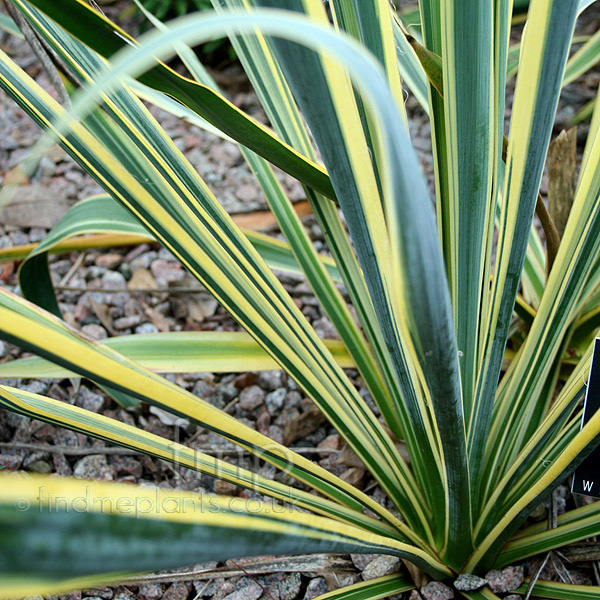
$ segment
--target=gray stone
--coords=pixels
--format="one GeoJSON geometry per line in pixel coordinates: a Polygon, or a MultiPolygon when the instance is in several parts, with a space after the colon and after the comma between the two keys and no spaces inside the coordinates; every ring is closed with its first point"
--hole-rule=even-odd
{"type": "Polygon", "coordinates": [[[180,281],[184,278],[185,273],[178,263],[172,262],[162,259],[155,259],[151,265],[151,271],[159,287],[166,287],[171,283],[180,281]]]}
{"type": "Polygon", "coordinates": [[[107,463],[105,455],[89,455],[77,461],[74,467],[74,477],[81,479],[91,479],[108,481],[113,480],[113,470],[107,463]]]}
{"type": "Polygon", "coordinates": [[[115,271],[106,271],[102,276],[102,285],[104,288],[111,289],[126,290],[126,280],[124,276],[120,273],[115,271]]]}
{"type": "Polygon", "coordinates": [[[261,371],[258,376],[258,385],[262,388],[267,391],[273,391],[283,386],[283,371],[278,370],[261,371]]]}
{"type": "Polygon", "coordinates": [[[240,399],[239,404],[242,409],[249,411],[255,410],[257,408],[264,402],[265,397],[265,393],[259,386],[253,385],[243,389],[239,397],[240,399]]]}
{"type": "Polygon", "coordinates": [[[228,403],[237,397],[239,393],[239,389],[235,385],[231,383],[219,385],[217,392],[218,396],[222,399],[223,403],[228,403]]]}
{"type": "Polygon", "coordinates": [[[45,238],[47,234],[47,230],[42,228],[32,228],[29,232],[29,241],[32,243],[36,243],[41,241],[45,238]]]}
{"type": "Polygon", "coordinates": [[[163,592],[161,584],[152,583],[146,583],[139,586],[138,593],[143,596],[149,600],[157,600],[163,597],[163,592]]]}
{"type": "Polygon", "coordinates": [[[369,563],[362,572],[362,576],[364,580],[368,580],[394,573],[398,571],[400,566],[400,559],[396,557],[385,555],[380,555],[369,563]]]}
{"type": "Polygon", "coordinates": [[[38,380],[32,380],[27,384],[19,386],[19,389],[30,393],[42,395],[46,393],[49,387],[49,384],[43,382],[38,380]]]}
{"type": "Polygon", "coordinates": [[[135,334],[141,334],[158,333],[159,331],[158,327],[152,323],[148,322],[147,323],[143,323],[135,327],[135,334]]]}
{"type": "Polygon", "coordinates": [[[491,590],[495,593],[504,593],[515,590],[523,583],[524,577],[524,566],[510,566],[500,570],[493,570],[487,573],[485,577],[491,590]]]}
{"type": "Polygon", "coordinates": [[[122,260],[122,256],[117,253],[106,253],[98,256],[95,261],[96,266],[103,267],[108,270],[113,270],[121,264],[122,260]]]}
{"type": "Polygon", "coordinates": [[[16,454],[2,453],[0,456],[0,470],[17,470],[20,466],[23,461],[23,457],[16,454]]]}
{"type": "Polygon", "coordinates": [[[325,594],[327,591],[327,585],[326,580],[322,577],[317,577],[310,580],[307,586],[304,598],[304,600],[312,600],[318,596],[325,594]]]}
{"type": "Polygon", "coordinates": [[[134,258],[130,262],[130,267],[132,271],[142,268],[147,270],[155,259],[156,260],[158,256],[157,252],[151,250],[140,255],[134,258]]]}
{"type": "Polygon", "coordinates": [[[503,600],[521,600],[521,596],[517,594],[512,594],[505,596],[503,600]]]}
{"type": "Polygon", "coordinates": [[[301,577],[299,573],[293,573],[285,575],[279,586],[279,592],[280,600],[294,600],[299,594],[301,586],[301,577]]]}
{"type": "Polygon", "coordinates": [[[81,327],[81,332],[93,339],[99,340],[108,338],[108,333],[100,324],[88,324],[81,327]]]}
{"type": "Polygon", "coordinates": [[[43,460],[35,460],[31,461],[26,466],[26,470],[30,472],[42,474],[48,474],[52,472],[52,467],[47,461],[43,460]]]}
{"type": "Polygon", "coordinates": [[[162,600],[184,600],[188,597],[190,590],[189,584],[181,582],[176,582],[178,583],[174,583],[166,589],[164,595],[162,596],[162,600]]]}
{"type": "Polygon", "coordinates": [[[254,581],[248,580],[245,578],[241,581],[248,581],[248,584],[241,587],[237,590],[224,597],[224,600],[258,600],[262,596],[263,592],[262,588],[258,583],[254,581]]]}
{"type": "Polygon", "coordinates": [[[455,595],[452,589],[444,584],[439,582],[431,582],[421,588],[420,593],[425,600],[452,600],[455,595]]]}
{"type": "Polygon", "coordinates": [[[0,358],[4,358],[8,355],[10,351],[8,346],[4,341],[0,341],[0,358]]]}
{"type": "Polygon", "coordinates": [[[114,328],[120,331],[133,328],[141,324],[142,320],[142,316],[138,314],[127,316],[116,319],[113,323],[114,328]]]}
{"type": "Polygon", "coordinates": [[[114,591],[110,588],[102,587],[104,588],[94,588],[90,590],[83,590],[83,594],[86,596],[95,596],[104,600],[110,600],[115,595],[114,591]]]}
{"type": "Polygon", "coordinates": [[[75,404],[86,410],[97,413],[101,411],[105,402],[104,397],[100,394],[89,389],[85,385],[81,385],[76,399],[75,404]]]}
{"type": "Polygon", "coordinates": [[[487,584],[486,580],[482,578],[472,574],[466,573],[462,573],[454,582],[454,586],[457,590],[462,591],[473,591],[477,590],[487,584]]]}
{"type": "Polygon", "coordinates": [[[101,278],[107,271],[106,267],[102,267],[95,265],[88,267],[85,277],[87,281],[89,281],[101,278]]]}
{"type": "Polygon", "coordinates": [[[313,321],[313,326],[318,336],[322,339],[339,339],[339,335],[330,320],[326,317],[322,317],[313,321]]]}
{"type": "Polygon", "coordinates": [[[206,381],[202,380],[198,380],[194,385],[193,389],[193,393],[200,398],[209,402],[211,402],[215,393],[215,387],[206,381]]]}
{"type": "Polygon", "coordinates": [[[265,400],[267,408],[270,414],[274,415],[278,413],[283,407],[286,397],[288,391],[284,388],[280,388],[276,390],[267,394],[265,400]]]}

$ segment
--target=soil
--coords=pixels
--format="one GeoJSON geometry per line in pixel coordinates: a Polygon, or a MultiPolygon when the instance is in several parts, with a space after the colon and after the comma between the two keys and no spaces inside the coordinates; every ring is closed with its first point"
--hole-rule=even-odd
{"type": "MultiPolygon", "coordinates": [[[[238,331],[239,326],[181,267],[167,250],[154,243],[134,247],[95,250],[52,257],[49,264],[65,320],[94,338],[103,339],[111,335],[190,330],[238,331]],[[134,272],[145,289],[156,288],[155,292],[131,290],[134,272]]],[[[121,600],[146,599],[306,600],[350,583],[403,569],[398,559],[371,555],[296,559],[273,566],[272,557],[195,565],[183,571],[157,574],[122,585],[73,593],[59,598],[121,600]]],[[[321,464],[386,503],[385,495],[345,448],[338,434],[318,414],[298,386],[281,371],[250,373],[164,375],[173,381],[276,440],[302,450],[321,464]]],[[[133,483],[163,488],[256,497],[253,493],[178,466],[107,446],[104,442],[0,410],[0,468],[133,483]]],[[[74,202],[103,191],[61,149],[53,148],[41,161],[35,173],[21,187],[20,196],[30,200],[23,210],[6,210],[0,217],[0,248],[40,241],[74,202]]],[[[212,452],[269,477],[286,479],[267,464],[252,464],[250,457],[207,431],[144,406],[125,411],[88,381],[6,380],[2,383],[43,394],[116,418],[161,436],[212,452]]],[[[266,209],[265,199],[235,146],[158,110],[151,111],[232,215],[266,209]]],[[[0,177],[5,179],[24,158],[41,133],[31,120],[0,90],[0,177]]],[[[333,338],[337,334],[303,277],[281,274],[281,281],[322,338],[333,338]]],[[[238,65],[232,62],[214,73],[234,104],[265,122],[264,114],[238,65]]],[[[576,111],[597,93],[600,71],[593,70],[563,91],[555,131],[558,135],[576,111]]],[[[412,139],[430,184],[433,178],[429,121],[410,93],[407,98],[412,139]]],[[[46,75],[26,43],[1,32],[0,46],[49,92],[55,94],[46,75]]],[[[533,562],[522,569],[488,576],[499,592],[509,592],[526,569],[535,569],[533,562]]],[[[16,263],[0,263],[0,280],[7,289],[19,293],[16,263]]],[[[580,21],[581,34],[595,32],[600,11],[592,6],[580,21]]],[[[309,217],[304,222],[318,251],[328,251],[317,224],[309,217]]],[[[567,568],[574,582],[592,583],[593,569],[586,564],[581,570],[567,568]]],[[[0,341],[0,362],[22,357],[20,349],[0,341]]],[[[293,200],[303,200],[302,187],[284,174],[280,175],[293,200]]],[[[564,485],[556,493],[558,511],[573,503],[564,485]]],[[[423,597],[442,597],[453,590],[431,586],[422,589],[423,597]]],[[[376,409],[356,371],[347,371],[362,395],[376,409]]],[[[119,16],[127,3],[108,6],[111,16],[119,16]]],[[[544,576],[557,578],[561,570],[548,564],[544,576]]],[[[278,232],[260,214],[257,221],[277,236],[278,232]]],[[[578,135],[580,151],[584,143],[587,125],[582,125],[578,135]]],[[[537,519],[547,518],[547,506],[538,510],[537,519]]]]}

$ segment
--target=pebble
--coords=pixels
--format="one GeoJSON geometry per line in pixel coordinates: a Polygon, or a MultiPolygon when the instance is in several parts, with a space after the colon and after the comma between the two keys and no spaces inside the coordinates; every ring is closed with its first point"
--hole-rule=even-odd
{"type": "Polygon", "coordinates": [[[61,476],[72,476],[73,472],[70,464],[64,455],[55,452],[52,456],[53,465],[56,473],[61,476]]]}
{"type": "Polygon", "coordinates": [[[322,577],[317,577],[310,580],[307,586],[304,598],[304,600],[312,600],[318,596],[325,594],[327,591],[327,585],[326,580],[322,577]]]}
{"type": "Polygon", "coordinates": [[[0,468],[8,470],[17,470],[20,466],[23,461],[23,457],[19,455],[6,453],[2,453],[0,456],[0,468]]]}
{"type": "Polygon", "coordinates": [[[452,600],[455,596],[454,592],[451,588],[440,582],[431,582],[421,588],[420,593],[425,600],[452,600]]]}
{"type": "Polygon", "coordinates": [[[38,380],[32,380],[28,384],[17,386],[22,390],[30,393],[37,394],[41,395],[46,393],[49,387],[49,384],[43,382],[38,380]]]}
{"type": "Polygon", "coordinates": [[[9,355],[10,351],[8,346],[4,341],[0,341],[0,358],[4,358],[9,355]]]}
{"type": "Polygon", "coordinates": [[[243,389],[239,396],[239,404],[242,409],[249,411],[255,410],[257,408],[264,402],[265,397],[265,393],[258,385],[253,385],[243,389]]]}
{"type": "Polygon", "coordinates": [[[152,262],[158,258],[158,252],[150,250],[132,259],[129,264],[133,273],[137,269],[147,269],[151,267],[152,262]]]}
{"type": "Polygon", "coordinates": [[[271,370],[269,371],[263,371],[259,373],[258,380],[258,385],[262,388],[268,391],[273,391],[283,387],[283,382],[284,378],[283,371],[279,370],[271,370]]]}
{"type": "Polygon", "coordinates": [[[237,486],[233,483],[216,479],[213,484],[213,488],[214,492],[218,494],[230,496],[234,496],[238,490],[237,486]]]}
{"type": "Polygon", "coordinates": [[[510,566],[500,570],[493,570],[487,573],[485,577],[491,590],[495,593],[503,593],[515,590],[523,583],[524,577],[524,566],[510,566]]]}
{"type": "Polygon", "coordinates": [[[105,455],[89,455],[77,461],[74,467],[73,473],[75,478],[82,479],[89,479],[109,481],[113,480],[113,470],[107,463],[105,455]]]}
{"type": "Polygon", "coordinates": [[[123,456],[115,455],[110,457],[110,463],[118,475],[119,474],[131,475],[135,478],[138,479],[142,477],[143,469],[142,464],[136,458],[129,456],[123,456]]]}
{"type": "Polygon", "coordinates": [[[265,400],[267,408],[272,415],[278,413],[283,407],[286,397],[288,391],[284,388],[280,388],[267,394],[265,400]]]}
{"type": "Polygon", "coordinates": [[[41,241],[45,238],[47,234],[47,230],[40,228],[32,228],[29,232],[29,241],[32,243],[36,243],[41,241]]]}
{"type": "Polygon", "coordinates": [[[130,329],[140,325],[143,319],[141,315],[137,314],[135,315],[127,316],[116,319],[113,323],[114,329],[121,331],[126,329],[130,329]]]}
{"type": "Polygon", "coordinates": [[[326,317],[322,317],[317,319],[313,322],[313,326],[318,336],[322,339],[339,339],[339,335],[330,320],[326,317]]]}
{"type": "Polygon", "coordinates": [[[256,200],[259,196],[259,192],[258,188],[254,185],[250,184],[244,184],[236,189],[235,195],[237,199],[243,202],[250,202],[256,200]]]}
{"type": "Polygon", "coordinates": [[[151,583],[147,583],[139,586],[138,593],[143,596],[149,600],[159,600],[163,595],[163,590],[161,584],[151,583]]]}
{"type": "Polygon", "coordinates": [[[26,465],[26,470],[35,473],[44,474],[48,474],[52,472],[52,468],[50,464],[44,460],[35,460],[26,465]]]}
{"type": "Polygon", "coordinates": [[[53,436],[53,440],[54,444],[60,446],[77,447],[79,444],[79,440],[76,433],[70,430],[62,428],[54,428],[53,436]]]}
{"type": "Polygon", "coordinates": [[[101,267],[96,265],[91,265],[87,270],[85,276],[86,280],[89,281],[97,279],[102,277],[107,270],[105,267],[101,267]]]}
{"type": "Polygon", "coordinates": [[[279,585],[279,592],[280,600],[294,600],[298,595],[300,591],[302,583],[300,573],[292,573],[284,576],[279,585]]]}
{"type": "Polygon", "coordinates": [[[126,285],[127,283],[125,277],[120,273],[116,271],[106,271],[102,276],[101,280],[103,288],[113,290],[113,289],[124,290],[126,289],[126,285]]]}
{"type": "Polygon", "coordinates": [[[159,287],[166,287],[173,282],[180,281],[184,278],[185,274],[179,263],[172,262],[162,259],[156,259],[151,263],[150,268],[153,275],[159,287]]]}
{"type": "Polygon", "coordinates": [[[262,588],[257,582],[249,580],[246,577],[241,580],[244,582],[249,581],[248,585],[244,585],[237,590],[224,597],[224,600],[257,600],[262,596],[263,592],[262,588]]]}
{"type": "Polygon", "coordinates": [[[413,589],[410,594],[409,596],[409,600],[422,600],[422,597],[419,592],[415,589],[413,589]]]}
{"type": "Polygon", "coordinates": [[[95,261],[95,265],[106,269],[112,271],[120,265],[122,261],[122,256],[117,253],[108,253],[104,254],[100,254],[95,261]]]}
{"type": "Polygon", "coordinates": [[[104,600],[112,600],[114,593],[112,589],[108,587],[103,587],[101,588],[95,588],[88,590],[84,590],[83,593],[86,596],[92,596],[100,598],[104,600]]]}
{"type": "Polygon", "coordinates": [[[76,405],[84,409],[92,412],[99,413],[102,409],[104,407],[105,401],[104,397],[100,394],[91,390],[84,385],[81,385],[75,401],[76,405]]]}
{"type": "Polygon", "coordinates": [[[380,555],[369,563],[362,572],[362,576],[364,580],[368,580],[394,573],[398,571],[400,566],[400,559],[396,557],[385,555],[380,555]]]}
{"type": "Polygon", "coordinates": [[[167,588],[162,597],[162,600],[183,600],[187,598],[190,592],[190,588],[189,584],[181,582],[174,583],[167,588]]]}
{"type": "Polygon", "coordinates": [[[152,323],[148,322],[138,325],[135,329],[135,334],[143,334],[158,333],[159,331],[158,327],[152,323]]]}
{"type": "Polygon", "coordinates": [[[503,600],[522,600],[521,596],[517,594],[512,594],[505,596],[503,600]]]}
{"type": "Polygon", "coordinates": [[[237,397],[239,393],[239,389],[232,383],[228,383],[224,385],[220,385],[217,389],[217,397],[221,397],[223,404],[228,403],[237,397]]]}
{"type": "Polygon", "coordinates": [[[106,330],[103,326],[93,323],[81,326],[81,332],[93,339],[99,340],[108,338],[108,334],[106,330]]]}
{"type": "Polygon", "coordinates": [[[454,582],[454,586],[457,590],[462,591],[473,591],[477,590],[486,585],[487,581],[484,579],[475,575],[467,573],[462,573],[454,582]]]}

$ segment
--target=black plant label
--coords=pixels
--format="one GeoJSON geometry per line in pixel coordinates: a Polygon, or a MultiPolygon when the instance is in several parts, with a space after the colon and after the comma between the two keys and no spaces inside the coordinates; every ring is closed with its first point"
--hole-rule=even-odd
{"type": "MultiPolygon", "coordinates": [[[[600,446],[597,446],[577,468],[573,476],[572,492],[589,496],[600,498],[600,446]]],[[[586,393],[582,423],[582,429],[600,408],[600,338],[596,338],[586,393]]]]}

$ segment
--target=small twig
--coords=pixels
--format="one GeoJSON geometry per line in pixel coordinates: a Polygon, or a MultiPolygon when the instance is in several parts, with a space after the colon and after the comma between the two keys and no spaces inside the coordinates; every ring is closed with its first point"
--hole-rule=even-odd
{"type": "MultiPolygon", "coordinates": [[[[129,448],[113,447],[87,448],[26,443],[14,442],[0,442],[0,449],[4,448],[16,450],[21,450],[40,451],[75,456],[81,456],[93,454],[120,455],[142,455],[143,453],[129,448]]],[[[207,454],[222,456],[231,456],[250,455],[250,452],[243,449],[238,449],[224,448],[218,445],[214,445],[192,449],[207,454]]],[[[334,449],[327,449],[296,447],[289,450],[301,454],[336,454],[341,451],[334,449]]]]}
{"type": "Polygon", "coordinates": [[[548,521],[548,530],[556,529],[558,525],[557,521],[558,517],[558,508],[556,498],[557,491],[555,489],[551,495],[549,500],[548,521]]]}
{"type": "Polygon", "coordinates": [[[79,255],[69,270],[61,280],[59,284],[61,286],[66,286],[75,274],[85,259],[86,253],[84,252],[79,254],[79,255]]]}
{"type": "Polygon", "coordinates": [[[15,7],[10,0],[3,0],[3,4],[7,12],[15,22],[34,53],[41,63],[58,95],[60,103],[66,106],[70,106],[70,101],[69,96],[50,55],[51,50],[48,49],[27,21],[15,7]]]}
{"type": "Polygon", "coordinates": [[[550,551],[545,556],[539,567],[536,571],[531,577],[526,590],[525,600],[529,600],[533,589],[539,578],[550,556],[550,551]]]}
{"type": "Polygon", "coordinates": [[[203,596],[204,592],[208,586],[212,581],[212,579],[208,579],[204,584],[200,590],[196,595],[193,600],[198,600],[203,596]]]}
{"type": "Polygon", "coordinates": [[[72,286],[62,285],[55,286],[55,291],[79,292],[83,294],[87,292],[95,292],[111,294],[116,293],[160,293],[183,294],[195,294],[205,292],[205,288],[201,287],[195,287],[191,288],[187,287],[168,287],[146,288],[91,288],[87,287],[83,288],[72,286]]]}
{"type": "Polygon", "coordinates": [[[535,210],[543,229],[546,239],[548,264],[547,269],[548,273],[550,273],[560,246],[561,239],[556,227],[544,203],[540,194],[538,193],[535,210]]]}
{"type": "Polygon", "coordinates": [[[263,591],[270,599],[271,600],[275,600],[272,595],[254,576],[239,565],[236,561],[232,559],[231,562],[239,569],[248,577],[258,584],[259,586],[263,591]]]}
{"type": "Polygon", "coordinates": [[[244,564],[244,569],[226,566],[209,569],[202,569],[165,573],[159,573],[144,575],[125,580],[120,585],[137,585],[145,583],[160,583],[183,582],[203,580],[211,580],[217,577],[235,577],[244,573],[256,575],[283,572],[345,573],[352,573],[357,571],[351,561],[341,556],[331,555],[301,555],[299,556],[285,556],[269,559],[259,557],[244,564]]]}
{"type": "Polygon", "coordinates": [[[73,456],[81,456],[97,454],[114,455],[138,455],[143,454],[132,449],[116,447],[87,448],[63,446],[58,446],[46,444],[38,444],[10,442],[0,443],[0,449],[4,448],[8,449],[19,450],[42,451],[52,453],[56,453],[73,456]]]}

